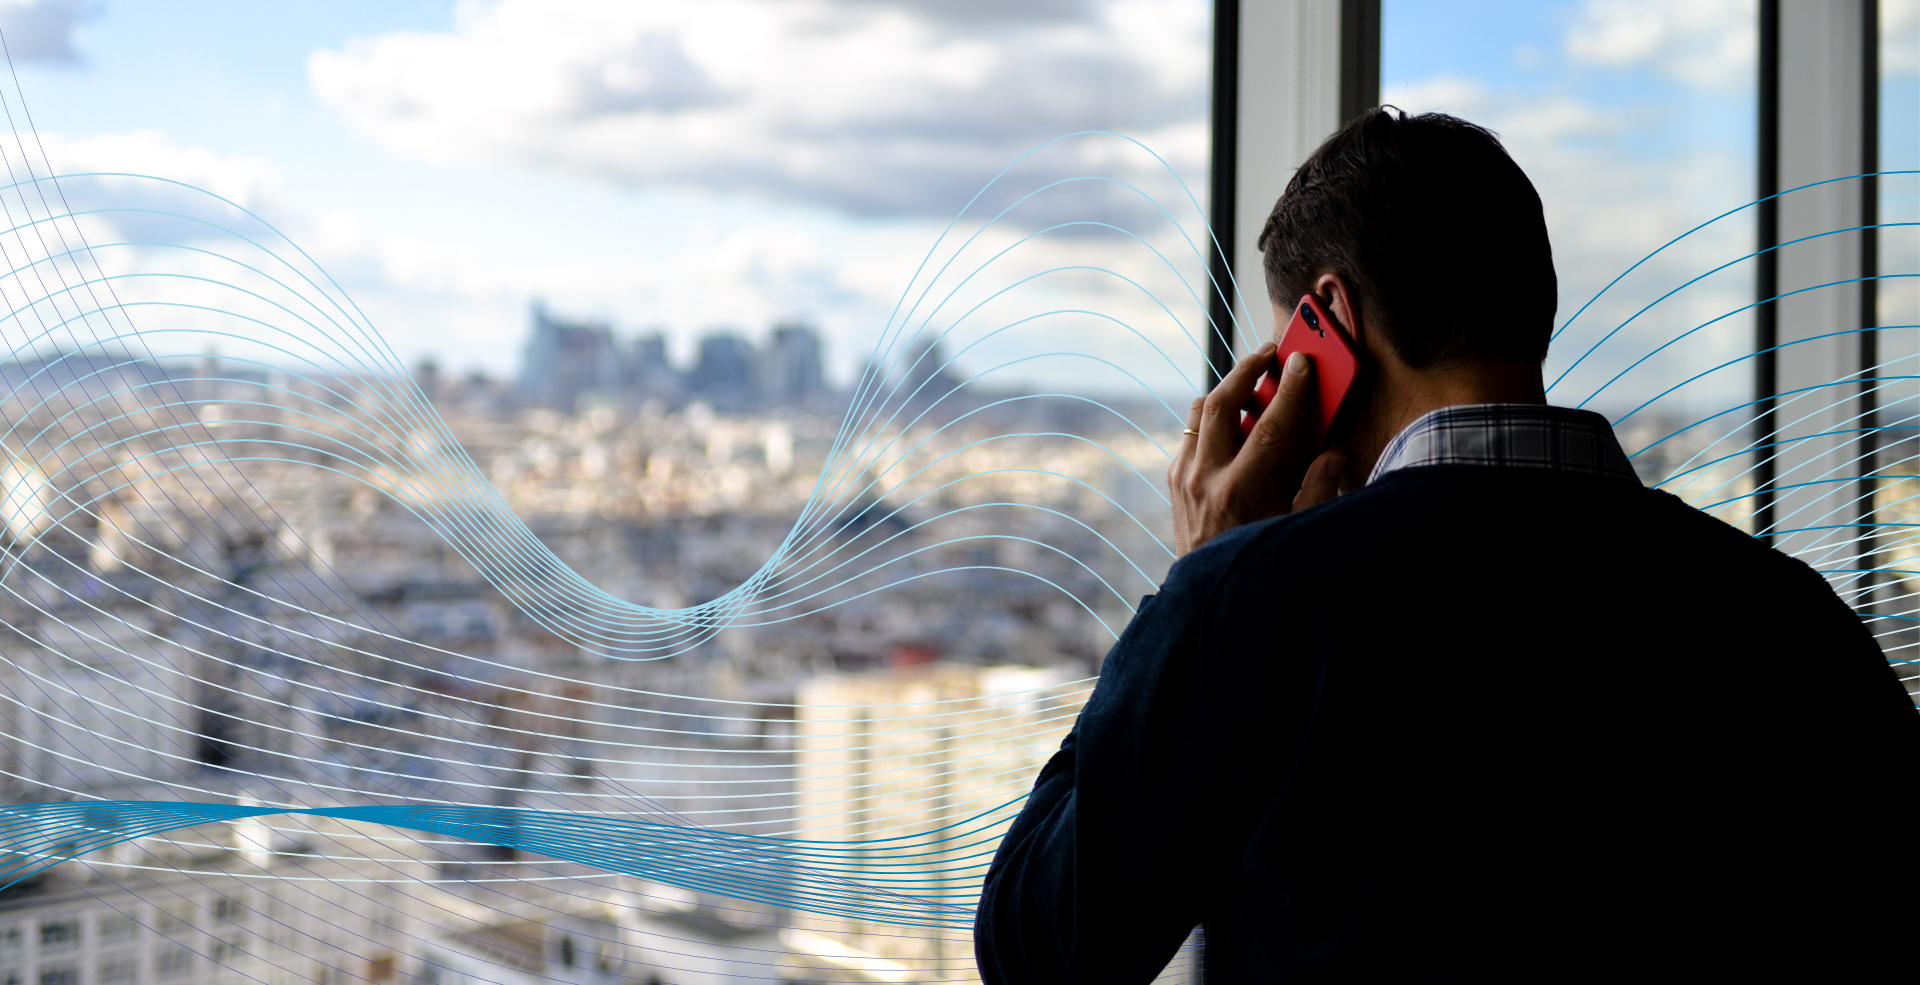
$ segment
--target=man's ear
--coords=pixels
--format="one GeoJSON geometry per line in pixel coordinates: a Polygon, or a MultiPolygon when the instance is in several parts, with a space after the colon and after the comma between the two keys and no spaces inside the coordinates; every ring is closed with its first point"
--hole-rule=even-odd
{"type": "Polygon", "coordinates": [[[1368,347],[1367,326],[1359,310],[1358,302],[1349,285],[1342,276],[1336,273],[1328,272],[1320,275],[1313,284],[1314,294],[1347,332],[1350,338],[1363,348],[1368,347]]]}
{"type": "Polygon", "coordinates": [[[1372,330],[1380,326],[1369,324],[1362,306],[1350,283],[1341,274],[1329,272],[1318,275],[1313,285],[1314,294],[1345,330],[1366,359],[1376,362],[1391,358],[1397,358],[1385,336],[1372,330]]]}

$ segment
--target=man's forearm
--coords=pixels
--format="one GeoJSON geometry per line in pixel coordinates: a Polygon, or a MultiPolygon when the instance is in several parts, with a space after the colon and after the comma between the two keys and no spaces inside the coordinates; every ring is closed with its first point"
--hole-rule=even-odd
{"type": "Polygon", "coordinates": [[[1010,985],[1038,981],[1072,981],[1073,867],[1075,733],[1071,733],[1040,774],[1022,810],[1002,842],[984,882],[975,928],[975,951],[982,978],[989,985],[1010,985]]]}

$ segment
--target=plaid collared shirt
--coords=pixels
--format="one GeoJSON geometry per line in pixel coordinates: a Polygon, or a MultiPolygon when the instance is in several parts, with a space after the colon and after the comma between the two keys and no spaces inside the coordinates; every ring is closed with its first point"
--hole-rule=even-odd
{"type": "Polygon", "coordinates": [[[1478,404],[1443,407],[1425,414],[1401,431],[1385,448],[1368,478],[1369,483],[1396,469],[1426,465],[1459,464],[1563,470],[1640,482],[1605,417],[1591,411],[1532,404],[1478,404]]]}

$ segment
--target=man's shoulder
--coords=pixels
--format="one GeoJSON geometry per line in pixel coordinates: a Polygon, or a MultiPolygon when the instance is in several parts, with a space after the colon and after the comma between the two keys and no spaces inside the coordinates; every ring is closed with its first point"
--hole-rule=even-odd
{"type": "Polygon", "coordinates": [[[1429,552],[1518,550],[1555,553],[1603,548],[1613,553],[1642,548],[1651,555],[1682,554],[1701,564],[1748,562],[1792,578],[1819,577],[1802,564],[1732,526],[1667,493],[1618,479],[1540,470],[1458,466],[1429,466],[1400,470],[1351,493],[1315,507],[1236,528],[1217,537],[1183,559],[1174,571],[1189,587],[1212,586],[1238,572],[1258,572],[1264,579],[1296,572],[1312,577],[1311,570],[1381,564],[1416,565],[1429,552]]]}

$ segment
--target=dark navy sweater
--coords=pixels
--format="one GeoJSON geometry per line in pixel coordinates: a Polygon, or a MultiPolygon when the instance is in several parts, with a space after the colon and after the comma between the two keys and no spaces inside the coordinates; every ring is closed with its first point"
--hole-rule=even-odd
{"type": "Polygon", "coordinates": [[[1906,980],[1912,969],[1890,965],[1920,928],[1920,897],[1894,847],[1920,820],[1920,718],[1864,625],[1813,570],[1668,495],[1617,479],[1508,468],[1439,466],[1405,469],[1321,507],[1229,531],[1178,562],[1108,655],[1095,691],[999,849],[985,884],[976,923],[976,953],[986,983],[1149,983],[1194,926],[1205,924],[1208,983],[1553,982],[1587,980],[1906,980]]]}

